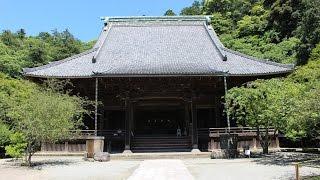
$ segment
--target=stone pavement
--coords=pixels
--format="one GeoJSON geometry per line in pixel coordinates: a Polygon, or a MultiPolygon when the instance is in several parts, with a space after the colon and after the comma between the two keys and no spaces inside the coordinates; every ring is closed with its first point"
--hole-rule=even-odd
{"type": "Polygon", "coordinates": [[[192,179],[201,180],[213,179],[234,180],[242,179],[251,180],[259,180],[282,179],[289,180],[295,178],[295,168],[292,163],[295,162],[300,162],[300,176],[320,175],[320,155],[316,154],[298,153],[276,153],[262,158],[228,159],[193,158],[187,158],[183,159],[182,157],[175,158],[171,155],[162,159],[154,159],[138,160],[134,159],[128,160],[112,160],[108,162],[85,161],[80,157],[71,157],[37,156],[33,157],[33,161],[37,165],[31,168],[25,167],[20,165],[21,162],[10,159],[0,159],[0,180],[32,180],[39,179],[61,180],[65,179],[76,180],[80,179],[85,180],[102,180],[106,179],[117,180],[124,180],[129,178],[131,180],[149,180],[147,179],[158,180],[170,179],[179,180],[188,180],[192,179]]]}
{"type": "Polygon", "coordinates": [[[158,159],[160,160],[146,160],[142,162],[138,168],[133,173],[129,178],[128,180],[181,180],[192,180],[194,179],[183,162],[182,160],[158,159]]]}

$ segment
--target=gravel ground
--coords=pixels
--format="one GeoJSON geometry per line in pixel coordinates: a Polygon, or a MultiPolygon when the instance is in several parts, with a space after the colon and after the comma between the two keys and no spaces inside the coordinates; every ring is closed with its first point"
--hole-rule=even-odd
{"type": "Polygon", "coordinates": [[[142,161],[121,161],[99,162],[93,162],[85,161],[80,157],[34,157],[33,161],[39,164],[32,168],[18,166],[16,162],[8,162],[5,160],[0,160],[0,179],[9,180],[20,180],[48,179],[52,180],[65,179],[107,179],[118,180],[127,179],[139,165],[142,161]]]}
{"type": "Polygon", "coordinates": [[[315,175],[320,175],[320,155],[315,155],[292,153],[278,153],[274,155],[262,158],[223,160],[203,158],[197,159],[186,159],[180,160],[168,159],[139,161],[141,160],[113,160],[109,162],[93,162],[85,161],[80,157],[34,157],[33,161],[37,164],[32,168],[18,166],[20,162],[16,162],[5,159],[0,160],[0,180],[10,180],[21,179],[25,180],[32,179],[112,179],[112,180],[142,177],[149,174],[152,180],[161,179],[179,179],[180,176],[171,176],[174,175],[187,175],[183,179],[257,179],[293,179],[295,171],[294,167],[292,163],[298,161],[301,163],[300,175],[304,176],[315,175]],[[151,176],[155,173],[158,176],[151,176]]]}
{"type": "MultiPolygon", "coordinates": [[[[295,169],[293,165],[279,165],[261,164],[251,159],[245,159],[223,160],[198,159],[196,160],[185,160],[185,163],[190,172],[194,177],[195,179],[204,180],[209,178],[212,179],[235,180],[242,179],[251,180],[255,180],[286,179],[294,179],[295,169]]],[[[302,166],[300,169],[300,173],[302,176],[315,175],[320,175],[320,169],[312,167],[306,167],[302,166]]]]}

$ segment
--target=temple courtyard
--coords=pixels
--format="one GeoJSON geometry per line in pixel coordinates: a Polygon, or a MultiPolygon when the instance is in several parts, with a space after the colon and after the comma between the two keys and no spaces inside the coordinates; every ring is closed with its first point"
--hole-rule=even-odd
{"type": "Polygon", "coordinates": [[[137,180],[150,179],[154,180],[161,179],[181,179],[185,180],[192,179],[293,179],[295,175],[295,169],[293,164],[298,161],[301,164],[300,171],[301,176],[309,176],[320,175],[320,155],[301,153],[276,153],[268,156],[259,158],[232,159],[188,158],[179,157],[176,159],[160,159],[136,160],[132,159],[112,160],[108,162],[96,162],[83,160],[82,157],[70,157],[35,156],[33,160],[36,165],[31,168],[19,166],[19,161],[14,161],[10,159],[4,159],[0,160],[0,179],[8,179],[12,180],[17,179],[113,179],[122,179],[137,180]]]}

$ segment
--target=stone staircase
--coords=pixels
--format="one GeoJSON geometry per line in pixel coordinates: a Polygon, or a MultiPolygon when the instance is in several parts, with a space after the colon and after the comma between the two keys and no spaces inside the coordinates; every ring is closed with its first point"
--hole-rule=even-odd
{"type": "Polygon", "coordinates": [[[191,137],[189,136],[185,136],[179,137],[171,135],[139,135],[132,138],[131,148],[132,152],[190,152],[191,150],[191,137]]]}

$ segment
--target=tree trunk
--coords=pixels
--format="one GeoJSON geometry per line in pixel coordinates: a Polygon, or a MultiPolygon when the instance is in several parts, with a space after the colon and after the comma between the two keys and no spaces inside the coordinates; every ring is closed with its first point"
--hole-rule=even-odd
{"type": "Polygon", "coordinates": [[[28,166],[31,166],[31,161],[32,153],[29,153],[28,156],[28,162],[27,160],[28,166]]]}
{"type": "Polygon", "coordinates": [[[33,154],[32,151],[32,144],[30,143],[29,142],[26,149],[25,158],[25,162],[27,166],[31,166],[31,158],[33,154]]]}
{"type": "Polygon", "coordinates": [[[263,150],[263,154],[268,154],[269,138],[269,130],[270,129],[266,128],[265,134],[262,132],[261,132],[259,127],[257,127],[257,135],[259,139],[260,143],[261,146],[263,150]]]}
{"type": "Polygon", "coordinates": [[[269,139],[269,128],[266,128],[264,136],[262,141],[263,145],[262,146],[263,150],[263,154],[268,154],[269,139]]]}
{"type": "Polygon", "coordinates": [[[263,154],[268,154],[268,142],[267,144],[264,144],[263,148],[262,146],[263,150],[263,154]]]}

